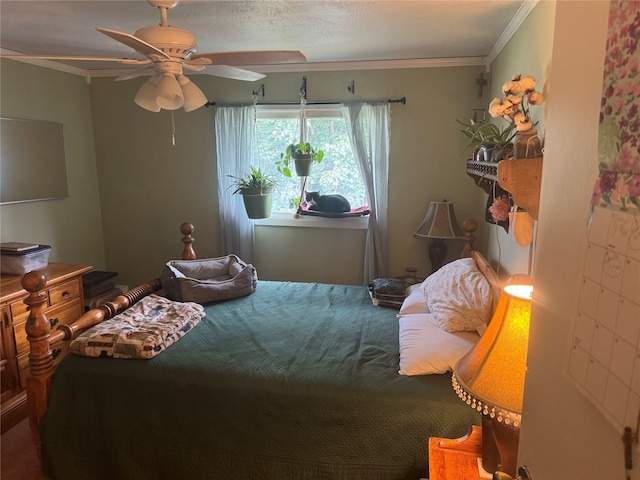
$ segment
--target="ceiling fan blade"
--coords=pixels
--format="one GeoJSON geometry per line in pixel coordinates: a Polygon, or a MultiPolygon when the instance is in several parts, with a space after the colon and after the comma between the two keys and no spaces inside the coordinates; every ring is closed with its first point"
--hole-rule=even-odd
{"type": "Polygon", "coordinates": [[[139,53],[146,56],[157,56],[166,59],[170,59],[171,57],[163,51],[148,43],[128,33],[111,30],[106,28],[96,27],[97,30],[117,41],[133,49],[139,53]]]}
{"type": "Polygon", "coordinates": [[[251,81],[261,80],[266,75],[225,65],[208,65],[202,71],[202,73],[236,80],[251,81]]]}
{"type": "Polygon", "coordinates": [[[183,60],[183,65],[201,66],[213,64],[211,60],[205,57],[201,57],[196,59],[190,58],[183,60]]]}
{"type": "Polygon", "coordinates": [[[211,65],[211,60],[205,58],[193,59],[189,58],[182,61],[182,65],[184,69],[195,71],[199,71],[203,70],[206,66],[211,65]]]}
{"type": "Polygon", "coordinates": [[[225,65],[260,65],[273,64],[296,63],[302,63],[306,62],[306,56],[299,51],[295,50],[264,50],[262,51],[246,51],[224,52],[197,53],[192,55],[190,59],[209,58],[214,64],[225,65]]]}
{"type": "Polygon", "coordinates": [[[153,64],[142,68],[128,71],[122,75],[118,76],[114,81],[121,81],[128,80],[142,76],[147,75],[149,70],[153,68],[153,64]]]}
{"type": "Polygon", "coordinates": [[[140,65],[149,64],[153,61],[149,59],[142,60],[136,59],[105,57],[91,57],[73,56],[51,55],[37,55],[15,54],[0,54],[0,58],[4,58],[28,60],[41,60],[64,61],[84,61],[115,62],[123,64],[140,65]]]}

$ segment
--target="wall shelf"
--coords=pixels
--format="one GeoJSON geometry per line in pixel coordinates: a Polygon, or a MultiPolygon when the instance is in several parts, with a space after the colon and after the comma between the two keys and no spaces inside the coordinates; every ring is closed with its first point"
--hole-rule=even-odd
{"type": "Polygon", "coordinates": [[[489,194],[492,192],[494,185],[497,180],[497,163],[483,161],[467,160],[467,165],[466,170],[468,175],[473,178],[477,186],[481,187],[485,192],[489,194]]]}
{"type": "MultiPolygon", "coordinates": [[[[538,220],[539,199],[541,183],[542,163],[543,157],[516,159],[509,159],[498,162],[490,162],[471,160],[466,161],[466,173],[474,180],[475,184],[484,190],[489,196],[487,203],[487,208],[491,205],[493,198],[509,192],[516,205],[530,214],[533,219],[538,220]]],[[[500,222],[498,223],[508,231],[508,222],[500,222]]],[[[491,223],[495,223],[488,213],[485,219],[491,223]]]]}
{"type": "Polygon", "coordinates": [[[537,158],[515,159],[501,160],[498,164],[497,170],[498,182],[501,187],[511,193],[514,203],[526,211],[534,220],[538,220],[542,167],[543,157],[535,157],[537,158]]]}
{"type": "Polygon", "coordinates": [[[494,197],[498,197],[509,194],[498,184],[497,163],[491,162],[471,160],[467,160],[466,172],[474,181],[476,185],[484,190],[488,195],[485,207],[485,221],[492,224],[496,224],[504,228],[508,233],[509,229],[509,225],[508,221],[500,221],[496,222],[492,217],[488,209],[492,205],[494,197]]]}

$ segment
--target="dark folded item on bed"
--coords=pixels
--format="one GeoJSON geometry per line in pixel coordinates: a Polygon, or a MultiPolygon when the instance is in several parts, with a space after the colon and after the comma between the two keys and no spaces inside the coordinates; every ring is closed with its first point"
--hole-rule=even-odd
{"type": "Polygon", "coordinates": [[[369,286],[370,293],[374,304],[375,305],[391,308],[400,309],[404,300],[406,297],[406,285],[402,280],[389,278],[375,278],[369,286]]]}

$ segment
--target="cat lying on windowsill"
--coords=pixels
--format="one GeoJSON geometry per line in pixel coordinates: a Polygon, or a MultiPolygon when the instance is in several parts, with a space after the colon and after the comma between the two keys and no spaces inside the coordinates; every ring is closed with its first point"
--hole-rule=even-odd
{"type": "Polygon", "coordinates": [[[308,206],[308,210],[312,210],[327,213],[344,213],[352,211],[349,201],[343,196],[338,194],[322,195],[317,191],[315,192],[306,192],[305,198],[308,206]]]}

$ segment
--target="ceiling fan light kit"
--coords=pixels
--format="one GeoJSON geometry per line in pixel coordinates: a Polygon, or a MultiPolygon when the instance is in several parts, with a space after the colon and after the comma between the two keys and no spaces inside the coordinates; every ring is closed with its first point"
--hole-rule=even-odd
{"type": "Polygon", "coordinates": [[[115,80],[126,80],[146,74],[146,69],[153,67],[155,73],[138,91],[134,99],[136,104],[150,112],[158,112],[162,109],[175,110],[183,107],[186,112],[190,112],[206,104],[207,100],[202,91],[183,74],[183,69],[198,71],[211,75],[238,80],[253,81],[263,78],[263,74],[231,66],[238,65],[292,63],[301,63],[306,61],[305,55],[296,50],[277,50],[197,53],[198,45],[195,35],[187,30],[169,26],[167,15],[167,11],[178,4],[178,0],[146,0],[160,11],[160,22],[158,26],[144,27],[137,30],[134,35],[105,28],[97,27],[98,31],[146,57],[146,59],[90,57],[71,57],[51,55],[1,54],[0,57],[18,59],[36,59],[90,61],[109,61],[129,65],[146,65],[145,69],[138,69],[120,76],[115,80]]]}
{"type": "Polygon", "coordinates": [[[162,109],[171,110],[175,110],[181,108],[184,103],[184,99],[180,85],[174,76],[169,73],[164,73],[161,77],[156,92],[156,102],[162,109]]]}
{"type": "Polygon", "coordinates": [[[185,112],[190,112],[206,104],[208,100],[201,90],[187,77],[181,74],[177,79],[180,86],[181,86],[184,98],[184,103],[183,108],[185,112]]]}
{"type": "Polygon", "coordinates": [[[158,77],[154,76],[144,83],[135,96],[134,101],[137,105],[152,112],[159,112],[161,109],[156,100],[157,94],[156,94],[159,81],[158,77]]]}

